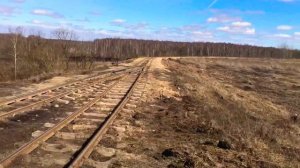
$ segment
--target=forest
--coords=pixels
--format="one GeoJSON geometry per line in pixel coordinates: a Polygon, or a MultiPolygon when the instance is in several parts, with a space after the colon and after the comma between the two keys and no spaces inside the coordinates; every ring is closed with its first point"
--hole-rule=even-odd
{"type": "Polygon", "coordinates": [[[233,44],[227,43],[190,42],[157,41],[153,40],[124,39],[116,38],[96,39],[93,41],[81,41],[77,40],[76,34],[70,30],[62,29],[55,30],[52,34],[52,38],[43,38],[40,31],[28,36],[23,35],[24,30],[19,27],[6,34],[0,34],[0,81],[5,81],[23,79],[42,74],[52,73],[57,71],[62,72],[66,72],[72,69],[92,69],[97,61],[112,61],[117,63],[119,61],[137,57],[172,56],[209,56],[232,57],[290,58],[300,58],[300,51],[290,49],[284,46],[280,48],[233,44]]]}

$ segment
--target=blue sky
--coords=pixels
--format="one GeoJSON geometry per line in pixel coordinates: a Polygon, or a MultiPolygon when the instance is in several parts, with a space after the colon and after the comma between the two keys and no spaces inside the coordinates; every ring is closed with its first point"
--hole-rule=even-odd
{"type": "Polygon", "coordinates": [[[277,47],[283,44],[287,44],[292,47],[300,49],[300,24],[299,20],[300,16],[300,0],[0,0],[0,32],[7,32],[9,27],[21,26],[24,27],[26,34],[42,31],[44,36],[51,37],[51,32],[58,28],[64,28],[72,30],[77,34],[79,40],[88,40],[98,38],[113,37],[181,41],[195,41],[226,42],[269,46],[273,46],[277,47]]]}

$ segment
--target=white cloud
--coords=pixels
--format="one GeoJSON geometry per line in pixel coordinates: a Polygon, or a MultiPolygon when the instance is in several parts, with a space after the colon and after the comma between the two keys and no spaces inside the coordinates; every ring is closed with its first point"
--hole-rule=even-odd
{"type": "Polygon", "coordinates": [[[212,38],[213,36],[213,34],[211,32],[205,31],[206,32],[202,31],[193,31],[195,32],[190,32],[192,35],[201,37],[212,38]]]}
{"type": "Polygon", "coordinates": [[[31,12],[31,13],[35,15],[48,16],[48,17],[59,18],[63,18],[64,16],[56,12],[50,10],[44,9],[36,9],[31,12]]]}
{"type": "Polygon", "coordinates": [[[237,34],[252,35],[256,34],[256,30],[254,28],[244,27],[236,27],[224,26],[222,27],[218,27],[217,30],[233,34],[237,34]]]}
{"type": "Polygon", "coordinates": [[[230,31],[230,27],[229,26],[225,26],[223,27],[218,27],[217,30],[226,31],[230,31]]]}
{"type": "Polygon", "coordinates": [[[252,23],[244,21],[237,21],[233,22],[229,25],[221,26],[223,27],[218,27],[217,30],[233,34],[237,34],[252,35],[256,34],[256,32],[255,28],[252,27],[252,23]]]}
{"type": "Polygon", "coordinates": [[[218,18],[214,17],[211,17],[207,19],[207,22],[214,23],[215,22],[219,22],[218,18]]]}
{"type": "Polygon", "coordinates": [[[127,20],[120,19],[116,19],[111,22],[118,23],[125,23],[126,21],[127,20]]]}
{"type": "Polygon", "coordinates": [[[242,19],[235,17],[231,17],[227,15],[223,14],[221,15],[219,15],[208,18],[207,21],[209,23],[223,23],[232,22],[239,21],[242,19]]]}
{"type": "Polygon", "coordinates": [[[291,30],[294,28],[292,26],[286,25],[279,25],[278,27],[277,25],[277,30],[291,30]]]}
{"type": "Polygon", "coordinates": [[[110,22],[112,24],[110,25],[117,26],[123,26],[126,22],[126,20],[122,19],[116,19],[110,22]]]}
{"type": "Polygon", "coordinates": [[[116,19],[112,21],[109,23],[113,26],[115,26],[123,28],[128,30],[132,30],[136,31],[140,30],[144,30],[149,27],[148,23],[144,22],[141,22],[133,24],[128,23],[126,20],[122,19],[116,19]]]}
{"type": "Polygon", "coordinates": [[[248,29],[244,30],[244,34],[250,35],[254,35],[256,32],[257,31],[253,28],[246,28],[248,29]]]}
{"type": "Polygon", "coordinates": [[[300,32],[295,32],[294,35],[296,36],[300,36],[300,32]]]}
{"type": "Polygon", "coordinates": [[[27,22],[33,25],[34,26],[35,26],[46,29],[54,29],[64,26],[59,23],[53,24],[42,21],[37,19],[33,19],[33,20],[27,22]]]}
{"type": "Polygon", "coordinates": [[[275,34],[274,37],[281,38],[291,38],[292,36],[288,34],[275,34]]]}
{"type": "Polygon", "coordinates": [[[187,25],[180,27],[181,30],[186,31],[198,31],[202,29],[204,27],[198,24],[193,24],[191,25],[187,25]]]}
{"type": "Polygon", "coordinates": [[[43,22],[39,20],[32,20],[31,23],[36,24],[42,24],[43,22]]]}
{"type": "Polygon", "coordinates": [[[248,22],[238,21],[239,22],[234,22],[233,21],[232,26],[239,27],[248,27],[252,26],[252,23],[248,22]]]}
{"type": "Polygon", "coordinates": [[[278,1],[287,3],[294,2],[296,0],[278,0],[278,1]]]}

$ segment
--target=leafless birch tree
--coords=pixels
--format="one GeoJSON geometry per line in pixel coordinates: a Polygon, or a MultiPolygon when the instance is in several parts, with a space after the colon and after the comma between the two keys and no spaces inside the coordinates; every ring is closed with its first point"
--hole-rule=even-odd
{"type": "Polygon", "coordinates": [[[16,81],[17,77],[17,63],[18,49],[18,45],[20,37],[22,37],[23,33],[23,28],[21,27],[18,27],[14,28],[9,28],[9,31],[11,35],[11,41],[13,52],[13,54],[12,54],[14,58],[14,78],[16,81]]]}

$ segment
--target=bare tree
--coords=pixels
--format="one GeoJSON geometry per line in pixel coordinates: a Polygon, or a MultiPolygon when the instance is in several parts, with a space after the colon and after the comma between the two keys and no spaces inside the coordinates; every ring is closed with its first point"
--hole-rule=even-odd
{"type": "Polygon", "coordinates": [[[291,47],[286,43],[284,43],[279,46],[279,47],[281,50],[284,58],[290,58],[292,56],[291,47]]]}
{"type": "Polygon", "coordinates": [[[66,70],[70,69],[69,68],[70,56],[69,54],[73,52],[76,49],[72,48],[72,42],[76,40],[77,38],[76,34],[73,31],[61,28],[54,31],[53,34],[56,39],[60,40],[60,43],[62,51],[63,56],[65,60],[66,66],[66,70]]]}
{"type": "Polygon", "coordinates": [[[15,27],[17,28],[12,29],[14,28],[9,28],[9,31],[11,35],[11,42],[13,50],[14,64],[14,78],[16,81],[17,77],[17,61],[18,49],[18,45],[20,37],[22,37],[23,32],[23,28],[21,27],[15,27]]]}

